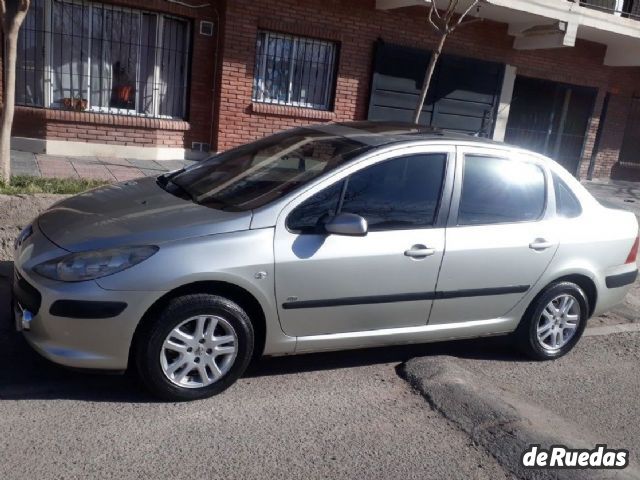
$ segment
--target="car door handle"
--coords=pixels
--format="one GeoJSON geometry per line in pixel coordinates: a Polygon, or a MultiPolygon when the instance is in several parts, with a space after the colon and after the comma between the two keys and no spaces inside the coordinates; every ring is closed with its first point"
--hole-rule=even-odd
{"type": "Polygon", "coordinates": [[[540,238],[533,241],[533,242],[529,244],[529,248],[536,251],[542,251],[550,248],[554,246],[553,242],[546,241],[546,240],[540,238]]]}
{"type": "Polygon", "coordinates": [[[404,251],[404,255],[411,258],[418,259],[425,258],[434,255],[436,252],[436,250],[432,248],[428,248],[423,245],[414,245],[411,249],[404,251]]]}

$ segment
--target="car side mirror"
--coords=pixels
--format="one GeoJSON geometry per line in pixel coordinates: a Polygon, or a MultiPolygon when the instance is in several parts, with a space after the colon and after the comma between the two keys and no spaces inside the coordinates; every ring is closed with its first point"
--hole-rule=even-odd
{"type": "Polygon", "coordinates": [[[366,219],[358,215],[349,213],[341,213],[329,219],[324,225],[324,231],[330,234],[348,236],[366,236],[368,232],[368,225],[366,219]]]}

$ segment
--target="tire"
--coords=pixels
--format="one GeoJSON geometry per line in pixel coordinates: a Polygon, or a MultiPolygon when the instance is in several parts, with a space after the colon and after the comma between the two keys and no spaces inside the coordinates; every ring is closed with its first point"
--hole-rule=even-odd
{"type": "Polygon", "coordinates": [[[551,360],[559,358],[570,352],[579,341],[584,331],[589,315],[589,308],[587,298],[583,290],[577,285],[571,282],[564,281],[552,284],[539,294],[528,308],[515,333],[516,341],[520,350],[529,357],[536,360],[551,360]],[[563,304],[565,298],[574,300],[569,309],[570,300],[563,304]],[[563,306],[566,311],[562,314],[563,306]]]}
{"type": "Polygon", "coordinates": [[[191,294],[172,299],[160,313],[145,324],[137,337],[135,348],[135,362],[140,379],[154,395],[168,401],[186,401],[207,398],[221,393],[233,384],[245,371],[252,357],[254,345],[254,331],[249,317],[239,305],[223,297],[207,294],[191,294]]]}

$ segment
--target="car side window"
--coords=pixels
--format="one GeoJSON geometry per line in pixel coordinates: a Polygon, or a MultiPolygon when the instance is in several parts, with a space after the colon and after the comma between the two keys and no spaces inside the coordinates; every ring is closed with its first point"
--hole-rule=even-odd
{"type": "Polygon", "coordinates": [[[582,212],[582,208],[579,201],[571,190],[569,186],[555,174],[552,174],[554,185],[556,204],[556,211],[559,216],[566,218],[574,218],[580,216],[582,212]]]}
{"type": "Polygon", "coordinates": [[[458,225],[463,226],[536,221],[543,215],[546,203],[546,194],[545,177],[541,168],[535,164],[494,157],[475,155],[466,155],[463,174],[462,191],[458,216],[458,225]]]}
{"type": "Polygon", "coordinates": [[[335,184],[325,189],[308,199],[291,212],[287,220],[287,226],[290,230],[302,233],[317,233],[324,217],[334,215],[341,212],[359,214],[367,220],[370,231],[421,228],[431,226],[435,221],[440,200],[446,166],[447,154],[421,154],[387,160],[365,168],[353,174],[344,181],[335,184]]]}
{"type": "Polygon", "coordinates": [[[330,186],[315,194],[293,210],[287,218],[287,228],[293,231],[297,231],[301,233],[319,233],[319,227],[323,217],[332,216],[336,214],[341,194],[343,189],[344,181],[340,181],[330,186]]]}
{"type": "Polygon", "coordinates": [[[446,154],[424,154],[403,157],[378,163],[352,175],[349,179],[340,211],[360,215],[367,220],[370,231],[421,228],[433,225],[436,216],[442,188],[447,158],[446,154]]]}

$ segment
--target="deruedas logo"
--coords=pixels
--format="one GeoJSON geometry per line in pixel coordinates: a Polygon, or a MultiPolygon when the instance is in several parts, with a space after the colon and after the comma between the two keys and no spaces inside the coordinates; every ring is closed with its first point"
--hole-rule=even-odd
{"type": "Polygon", "coordinates": [[[629,454],[628,450],[622,449],[617,450],[608,448],[607,445],[599,444],[593,450],[585,449],[572,449],[562,445],[555,445],[548,449],[544,449],[539,445],[532,445],[523,454],[521,458],[522,465],[526,468],[570,468],[583,469],[587,468],[598,469],[623,469],[627,467],[629,463],[629,454]]]}

